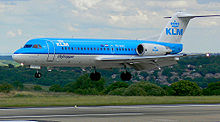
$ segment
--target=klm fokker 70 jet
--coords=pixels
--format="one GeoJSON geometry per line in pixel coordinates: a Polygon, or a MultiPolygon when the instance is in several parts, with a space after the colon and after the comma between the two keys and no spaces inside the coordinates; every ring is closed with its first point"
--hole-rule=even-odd
{"type": "Polygon", "coordinates": [[[179,53],[183,50],[183,46],[180,41],[190,20],[196,17],[205,17],[220,16],[220,15],[206,15],[200,16],[189,14],[182,12],[178,12],[171,17],[164,17],[166,18],[170,18],[170,20],[162,32],[158,40],[156,41],[135,40],[117,39],[83,39],[61,38],[42,38],[32,39],[27,42],[24,47],[15,51],[12,57],[17,62],[30,67],[30,68],[37,69],[35,76],[36,78],[40,78],[42,74],[38,71],[42,66],[51,67],[92,67],[94,70],[90,75],[91,80],[97,81],[101,78],[101,74],[95,70],[96,68],[101,68],[105,69],[112,68],[124,68],[124,70],[121,74],[121,79],[127,81],[131,79],[131,73],[128,72],[127,68],[133,68],[137,70],[150,70],[161,67],[175,64],[179,57],[186,56],[187,54],[179,53]]]}

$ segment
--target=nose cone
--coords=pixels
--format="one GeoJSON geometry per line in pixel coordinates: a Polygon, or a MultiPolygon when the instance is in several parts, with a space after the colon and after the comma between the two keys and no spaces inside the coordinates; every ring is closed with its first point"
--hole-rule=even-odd
{"type": "Polygon", "coordinates": [[[20,54],[13,54],[12,56],[13,60],[19,63],[21,63],[21,56],[18,55],[20,54]]]}
{"type": "Polygon", "coordinates": [[[19,63],[23,63],[23,60],[22,55],[23,54],[19,53],[20,48],[19,50],[15,51],[13,55],[12,56],[13,60],[19,63]]]}

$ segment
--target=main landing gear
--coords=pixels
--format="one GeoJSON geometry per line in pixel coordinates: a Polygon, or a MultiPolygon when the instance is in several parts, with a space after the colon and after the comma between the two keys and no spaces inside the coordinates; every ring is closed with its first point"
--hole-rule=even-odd
{"type": "Polygon", "coordinates": [[[96,72],[92,72],[90,75],[90,79],[93,81],[99,81],[101,78],[101,73],[100,73],[96,71],[96,67],[93,67],[95,71],[96,72]]]}
{"type": "Polygon", "coordinates": [[[122,72],[120,78],[121,76],[121,80],[126,81],[132,80],[131,79],[132,77],[130,72],[126,71],[124,72],[122,72]]]}
{"type": "MultiPolygon", "coordinates": [[[[132,80],[131,79],[132,77],[130,72],[126,71],[127,72],[122,72],[120,78],[121,76],[121,80],[126,81],[132,80]]],[[[101,79],[101,73],[95,71],[95,72],[90,74],[90,79],[93,81],[97,81],[101,79]]]]}
{"type": "Polygon", "coordinates": [[[128,72],[125,64],[124,65],[125,72],[122,72],[120,76],[121,80],[126,81],[127,81],[131,80],[132,76],[130,72],[128,72]]]}
{"type": "Polygon", "coordinates": [[[101,73],[95,71],[95,72],[90,74],[90,79],[94,81],[97,81],[101,79],[101,73]]]}
{"type": "MultiPolygon", "coordinates": [[[[124,66],[125,72],[122,72],[120,76],[121,80],[126,81],[127,81],[131,80],[132,76],[130,72],[127,71],[126,66],[125,64],[124,66]]],[[[98,71],[97,73],[95,66],[94,68],[95,72],[92,72],[90,75],[90,79],[93,81],[97,81],[101,79],[101,75],[98,71]]]]}
{"type": "Polygon", "coordinates": [[[37,71],[35,74],[35,78],[41,78],[42,74],[41,73],[37,71]]]}

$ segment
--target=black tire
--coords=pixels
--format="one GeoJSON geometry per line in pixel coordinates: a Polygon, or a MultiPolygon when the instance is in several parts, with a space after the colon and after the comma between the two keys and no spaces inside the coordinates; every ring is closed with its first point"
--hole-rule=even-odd
{"type": "Polygon", "coordinates": [[[35,78],[41,78],[42,74],[38,72],[39,73],[35,73],[35,78]]]}
{"type": "Polygon", "coordinates": [[[91,73],[90,75],[90,79],[93,81],[99,81],[101,78],[101,74],[98,72],[94,72],[96,73],[91,73]]]}
{"type": "Polygon", "coordinates": [[[101,78],[101,73],[97,72],[95,72],[96,79],[95,80],[95,81],[99,81],[101,78]]]}
{"type": "Polygon", "coordinates": [[[124,72],[122,72],[120,76],[121,80],[126,81],[127,81],[126,77],[126,73],[124,72]]]}
{"type": "Polygon", "coordinates": [[[126,81],[127,81],[131,80],[132,76],[130,72],[126,72],[126,81]]]}
{"type": "Polygon", "coordinates": [[[121,76],[121,80],[126,81],[132,80],[131,79],[131,73],[127,72],[122,72],[120,78],[121,76]]]}
{"type": "Polygon", "coordinates": [[[95,73],[91,73],[90,75],[90,79],[93,80],[95,79],[95,73]]]}

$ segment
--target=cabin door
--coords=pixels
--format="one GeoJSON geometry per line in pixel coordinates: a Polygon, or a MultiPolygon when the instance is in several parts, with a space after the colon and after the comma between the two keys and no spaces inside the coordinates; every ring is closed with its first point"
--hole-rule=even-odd
{"type": "Polygon", "coordinates": [[[53,62],[54,61],[55,53],[55,47],[53,42],[51,41],[47,41],[48,53],[47,61],[49,62],[53,62]]]}
{"type": "Polygon", "coordinates": [[[112,54],[115,54],[115,50],[114,45],[111,45],[110,48],[112,54]]]}

